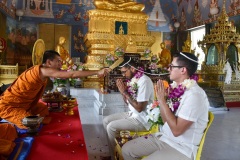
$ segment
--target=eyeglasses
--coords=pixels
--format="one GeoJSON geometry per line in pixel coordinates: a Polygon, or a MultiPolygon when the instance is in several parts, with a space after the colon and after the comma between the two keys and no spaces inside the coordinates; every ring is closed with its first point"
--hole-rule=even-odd
{"type": "Polygon", "coordinates": [[[172,69],[173,68],[182,68],[186,66],[176,66],[171,64],[168,66],[171,71],[172,69]]]}
{"type": "Polygon", "coordinates": [[[127,70],[130,70],[128,69],[124,70],[126,71],[121,71],[122,76],[124,74],[126,74],[127,70]]]}

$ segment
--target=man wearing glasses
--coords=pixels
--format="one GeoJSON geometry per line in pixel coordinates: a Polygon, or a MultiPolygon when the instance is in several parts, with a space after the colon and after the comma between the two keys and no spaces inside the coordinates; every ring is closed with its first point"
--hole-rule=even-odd
{"type": "Polygon", "coordinates": [[[113,150],[116,144],[114,140],[121,130],[126,130],[135,132],[140,131],[148,131],[151,126],[146,119],[147,112],[146,111],[146,106],[152,102],[154,97],[154,89],[152,81],[149,77],[144,74],[144,70],[140,67],[137,66],[139,65],[130,58],[127,58],[120,66],[123,77],[127,80],[127,85],[122,79],[118,79],[116,83],[121,94],[122,94],[124,101],[128,104],[129,112],[119,113],[113,114],[108,116],[103,119],[103,124],[105,129],[106,129],[109,142],[109,147],[110,153],[113,159],[113,150]]]}
{"type": "Polygon", "coordinates": [[[134,160],[146,156],[143,160],[188,160],[192,160],[196,158],[197,151],[204,131],[208,122],[208,110],[209,104],[207,96],[203,89],[199,87],[196,81],[192,79],[197,69],[198,63],[198,58],[194,54],[183,52],[173,55],[173,60],[169,67],[170,78],[173,82],[170,86],[170,88],[167,93],[164,87],[163,80],[158,80],[156,87],[156,94],[160,109],[160,114],[164,124],[160,132],[153,135],[140,137],[127,142],[123,145],[122,150],[123,158],[127,160],[134,160]]]}

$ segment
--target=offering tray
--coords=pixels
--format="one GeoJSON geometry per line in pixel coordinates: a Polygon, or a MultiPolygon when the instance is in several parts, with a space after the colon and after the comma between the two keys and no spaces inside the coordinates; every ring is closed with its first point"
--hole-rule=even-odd
{"type": "Polygon", "coordinates": [[[49,111],[56,112],[60,112],[64,109],[62,108],[63,100],[61,99],[54,99],[42,98],[42,101],[46,103],[48,107],[49,111]]]}
{"type": "Polygon", "coordinates": [[[60,92],[56,91],[52,92],[49,91],[43,95],[42,100],[43,102],[47,103],[47,104],[49,111],[57,112],[61,112],[63,110],[62,106],[63,102],[63,96],[60,92]]]}

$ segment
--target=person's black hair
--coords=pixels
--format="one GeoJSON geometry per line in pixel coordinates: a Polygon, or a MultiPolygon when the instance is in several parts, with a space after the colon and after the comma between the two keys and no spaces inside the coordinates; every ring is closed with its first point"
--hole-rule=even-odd
{"type": "Polygon", "coordinates": [[[195,63],[198,62],[198,58],[192,53],[182,52],[181,53],[185,55],[186,56],[181,55],[180,52],[179,52],[176,53],[172,56],[177,58],[177,62],[179,66],[183,66],[187,68],[188,74],[190,76],[191,76],[197,71],[198,63],[195,63]],[[196,62],[194,62],[195,60],[196,62]],[[189,58],[186,58],[187,57],[189,58]],[[191,59],[193,60],[190,60],[191,59]]]}
{"type": "Polygon", "coordinates": [[[52,61],[56,56],[60,56],[61,55],[57,52],[53,50],[46,50],[43,55],[43,59],[42,62],[43,64],[46,63],[46,62],[48,59],[52,61]]]}
{"type": "Polygon", "coordinates": [[[136,68],[140,66],[139,65],[132,57],[130,60],[130,57],[124,57],[124,61],[118,66],[122,68],[123,67],[127,68],[131,68],[132,65],[135,69],[136,68]]]}

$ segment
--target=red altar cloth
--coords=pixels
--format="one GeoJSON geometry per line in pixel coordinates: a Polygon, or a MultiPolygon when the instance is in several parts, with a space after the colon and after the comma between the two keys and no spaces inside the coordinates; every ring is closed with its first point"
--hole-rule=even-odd
{"type": "Polygon", "coordinates": [[[45,159],[50,160],[57,160],[55,159],[64,160],[88,160],[88,156],[86,147],[80,119],[77,107],[74,107],[74,115],[65,115],[65,109],[61,112],[50,112],[50,116],[52,119],[49,124],[43,126],[38,135],[34,137],[34,141],[30,152],[26,160],[41,160],[45,159]]]}

